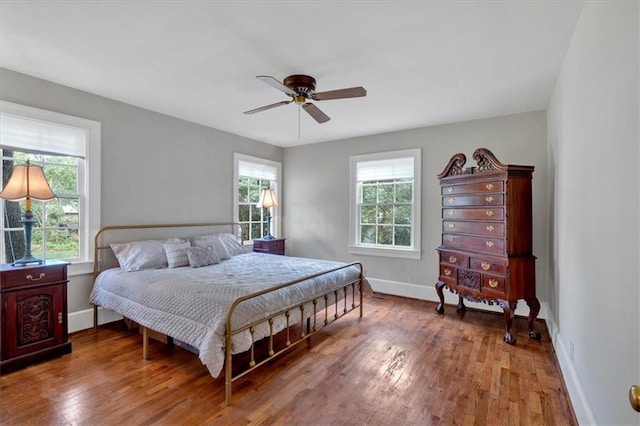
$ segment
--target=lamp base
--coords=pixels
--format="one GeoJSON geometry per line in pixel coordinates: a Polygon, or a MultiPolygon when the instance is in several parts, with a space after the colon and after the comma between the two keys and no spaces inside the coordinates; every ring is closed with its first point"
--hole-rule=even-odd
{"type": "Polygon", "coordinates": [[[264,240],[271,240],[275,239],[275,237],[269,234],[261,238],[264,240]]]}
{"type": "Polygon", "coordinates": [[[10,265],[15,266],[25,266],[31,264],[43,264],[44,262],[43,260],[35,257],[29,254],[22,257],[22,258],[15,261],[10,265]]]}

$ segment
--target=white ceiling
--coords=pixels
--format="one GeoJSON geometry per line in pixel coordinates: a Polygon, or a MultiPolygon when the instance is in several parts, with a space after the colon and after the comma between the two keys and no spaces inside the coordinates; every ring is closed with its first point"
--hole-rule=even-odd
{"type": "Polygon", "coordinates": [[[0,63],[2,67],[236,134],[284,147],[494,116],[545,109],[582,6],[582,1],[154,1],[0,1],[0,63]],[[367,97],[315,102],[332,120],[320,125],[302,110],[298,138],[298,106],[291,104],[248,116],[241,112],[290,98],[255,78],[260,73],[281,79],[291,74],[308,74],[317,78],[317,92],[364,85],[367,97]]]}

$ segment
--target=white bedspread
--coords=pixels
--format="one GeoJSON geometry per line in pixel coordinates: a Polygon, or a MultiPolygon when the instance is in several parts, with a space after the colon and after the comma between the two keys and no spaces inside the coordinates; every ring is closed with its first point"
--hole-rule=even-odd
{"type": "MultiPolygon", "coordinates": [[[[121,314],[149,328],[165,334],[198,348],[201,361],[206,365],[213,377],[218,377],[224,364],[225,324],[228,308],[238,297],[341,266],[346,264],[338,262],[255,253],[248,253],[235,256],[218,264],[200,268],[185,267],[128,272],[116,268],[103,271],[97,278],[90,297],[90,302],[121,314]]],[[[301,303],[341,287],[345,283],[357,280],[359,275],[359,267],[348,267],[260,297],[240,304],[233,318],[233,328],[248,324],[286,307],[301,303]]],[[[250,348],[251,338],[248,331],[233,337],[233,353],[244,352],[250,348]]],[[[268,324],[264,323],[255,330],[253,339],[257,340],[269,334],[268,324]]],[[[282,319],[274,323],[274,333],[283,329],[287,325],[282,319]]],[[[300,320],[299,309],[295,309],[290,319],[291,323],[300,320]]],[[[305,310],[306,315],[312,313],[311,308],[305,310]]]]}

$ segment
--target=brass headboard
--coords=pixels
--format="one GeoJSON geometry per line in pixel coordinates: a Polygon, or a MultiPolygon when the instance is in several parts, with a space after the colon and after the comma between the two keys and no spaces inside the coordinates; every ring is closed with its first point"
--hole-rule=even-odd
{"type": "Polygon", "coordinates": [[[110,244],[141,240],[174,238],[190,238],[197,235],[228,232],[235,235],[242,241],[242,229],[240,224],[235,222],[206,222],[202,223],[162,224],[116,225],[103,227],[96,232],[94,243],[94,269],[93,276],[94,280],[101,271],[117,265],[117,261],[111,249],[110,244]]]}

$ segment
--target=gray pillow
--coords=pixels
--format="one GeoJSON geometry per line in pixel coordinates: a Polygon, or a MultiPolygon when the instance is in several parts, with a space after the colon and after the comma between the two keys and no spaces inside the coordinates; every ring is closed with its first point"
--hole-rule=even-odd
{"type": "Polygon", "coordinates": [[[168,264],[169,268],[174,268],[189,265],[189,261],[185,249],[190,247],[190,242],[181,242],[179,243],[165,243],[163,247],[165,251],[168,264]]]}
{"type": "Polygon", "coordinates": [[[218,237],[222,242],[230,256],[234,256],[246,253],[245,247],[241,244],[237,237],[230,233],[222,234],[218,235],[218,237]]]}
{"type": "Polygon", "coordinates": [[[189,265],[194,268],[206,266],[216,264],[220,262],[220,258],[218,257],[212,244],[205,245],[185,248],[185,251],[188,258],[189,265]]]}
{"type": "Polygon", "coordinates": [[[194,237],[193,246],[200,247],[204,247],[208,245],[212,245],[216,254],[221,261],[226,260],[231,258],[230,254],[221,240],[218,235],[204,235],[202,236],[194,237]]]}
{"type": "Polygon", "coordinates": [[[168,266],[167,260],[163,246],[163,241],[159,240],[146,240],[142,241],[134,241],[126,243],[114,243],[110,244],[111,248],[117,259],[121,268],[127,271],[135,271],[147,269],[153,269],[164,268],[168,266]]]}

